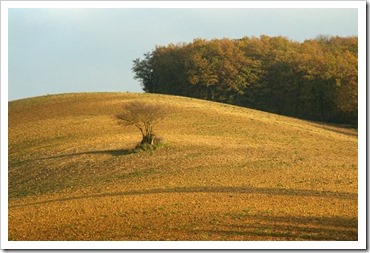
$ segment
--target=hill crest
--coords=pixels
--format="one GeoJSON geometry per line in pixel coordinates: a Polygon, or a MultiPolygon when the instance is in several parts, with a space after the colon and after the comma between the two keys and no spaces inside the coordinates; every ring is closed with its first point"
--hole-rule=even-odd
{"type": "Polygon", "coordinates": [[[8,163],[9,189],[9,235],[16,240],[104,240],[160,240],[164,238],[175,240],[197,240],[201,238],[212,240],[268,240],[272,238],[298,239],[307,236],[312,239],[357,239],[357,136],[354,130],[328,126],[235,106],[189,98],[149,94],[109,93],[89,94],[69,94],[41,97],[9,102],[8,163]],[[156,133],[165,139],[168,144],[159,150],[135,153],[130,152],[140,140],[140,132],[133,127],[122,127],[114,117],[124,103],[133,100],[143,100],[167,105],[172,112],[161,123],[155,126],[156,133]],[[290,236],[283,231],[276,231],[276,237],[262,230],[245,232],[242,226],[250,227],[262,218],[266,227],[274,230],[274,221],[279,221],[279,226],[289,222],[293,230],[290,236]],[[309,228],[312,220],[321,225],[310,230],[294,229],[300,222],[309,228]],[[340,233],[329,232],[325,230],[329,225],[339,229],[340,233]],[[205,234],[198,232],[200,228],[212,232],[205,234]],[[230,226],[238,226],[229,234],[230,226]],[[81,226],[87,229],[80,233],[81,226]]]}

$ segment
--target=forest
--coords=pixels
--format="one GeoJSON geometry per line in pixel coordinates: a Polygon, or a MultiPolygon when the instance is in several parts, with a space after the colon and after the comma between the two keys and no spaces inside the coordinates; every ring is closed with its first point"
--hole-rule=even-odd
{"type": "Polygon", "coordinates": [[[132,69],[135,74],[134,78],[139,80],[145,92],[185,96],[227,103],[309,120],[350,125],[357,128],[358,102],[358,37],[321,36],[302,42],[297,42],[281,36],[272,37],[263,35],[259,37],[244,37],[240,39],[195,39],[190,43],[184,43],[170,44],[166,46],[156,46],[154,50],[145,54],[143,58],[134,59],[132,69]]]}

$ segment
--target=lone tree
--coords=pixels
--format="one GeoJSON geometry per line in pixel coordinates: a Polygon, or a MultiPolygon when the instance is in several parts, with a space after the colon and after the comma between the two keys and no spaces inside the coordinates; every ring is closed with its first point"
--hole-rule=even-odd
{"type": "Polygon", "coordinates": [[[163,119],[167,115],[167,111],[164,105],[146,103],[146,102],[133,101],[125,104],[122,106],[123,112],[116,115],[116,118],[120,120],[124,125],[132,125],[138,128],[142,135],[142,140],[139,145],[146,145],[144,144],[153,145],[159,142],[153,130],[154,124],[163,119]]]}

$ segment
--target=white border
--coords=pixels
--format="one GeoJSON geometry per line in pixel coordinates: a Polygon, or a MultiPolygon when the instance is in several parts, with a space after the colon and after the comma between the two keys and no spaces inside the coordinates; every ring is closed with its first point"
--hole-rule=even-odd
{"type": "Polygon", "coordinates": [[[79,250],[86,249],[102,249],[106,250],[111,249],[174,249],[178,250],[183,249],[221,249],[225,250],[232,249],[264,249],[268,250],[285,249],[351,249],[364,249],[356,243],[352,242],[338,241],[271,241],[193,241],[126,241],[122,242],[116,241],[42,241],[27,241],[15,242],[11,241],[6,244],[6,249],[75,249],[79,250]]]}
{"type": "Polygon", "coordinates": [[[366,96],[367,92],[366,73],[367,66],[366,65],[366,1],[361,2],[362,8],[358,10],[358,237],[359,243],[364,249],[366,248],[367,228],[366,230],[367,223],[366,217],[367,213],[366,206],[367,194],[366,190],[367,168],[366,160],[367,162],[366,145],[367,140],[366,137],[366,121],[367,115],[366,96]]]}
{"type": "Polygon", "coordinates": [[[366,49],[366,1],[361,1],[257,1],[148,1],[129,1],[125,2],[107,1],[102,2],[92,1],[56,1],[52,2],[42,1],[1,1],[1,8],[1,196],[1,249],[8,249],[366,249],[366,59],[365,55],[366,49]],[[293,242],[266,242],[254,241],[240,242],[198,241],[194,242],[186,241],[167,242],[155,241],[146,242],[140,241],[112,242],[85,241],[81,242],[62,242],[58,241],[48,242],[31,241],[21,242],[8,241],[8,204],[7,200],[8,192],[8,116],[8,8],[358,8],[358,28],[359,50],[358,56],[359,96],[358,103],[359,109],[358,142],[359,147],[358,160],[359,169],[358,174],[359,181],[358,204],[359,209],[358,226],[359,237],[357,242],[320,242],[309,242],[305,241],[293,242]]]}
{"type": "Polygon", "coordinates": [[[1,248],[4,248],[8,239],[8,11],[6,7],[5,9],[1,2],[1,66],[1,90],[0,94],[1,98],[1,114],[0,112],[1,120],[1,149],[0,147],[1,154],[0,158],[1,166],[1,185],[1,227],[1,248]]]}
{"type": "Polygon", "coordinates": [[[2,1],[3,8],[358,8],[362,5],[364,5],[364,1],[2,1]]]}

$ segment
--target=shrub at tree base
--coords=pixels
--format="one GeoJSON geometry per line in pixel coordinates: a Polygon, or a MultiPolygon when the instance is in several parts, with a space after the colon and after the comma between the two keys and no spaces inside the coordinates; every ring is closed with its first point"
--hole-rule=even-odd
{"type": "Polygon", "coordinates": [[[166,144],[162,139],[155,137],[153,144],[143,143],[138,143],[135,148],[134,151],[135,152],[146,151],[155,150],[162,147],[166,146],[166,144]]]}

